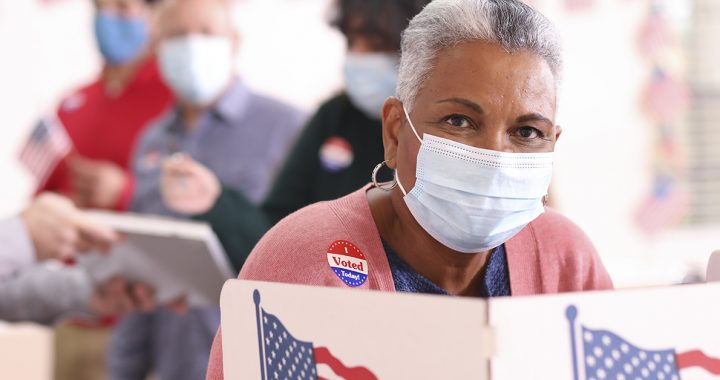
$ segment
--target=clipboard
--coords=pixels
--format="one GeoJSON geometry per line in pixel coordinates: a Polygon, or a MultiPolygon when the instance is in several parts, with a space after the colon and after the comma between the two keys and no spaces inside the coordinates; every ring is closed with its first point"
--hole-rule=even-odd
{"type": "Polygon", "coordinates": [[[88,211],[87,215],[91,221],[108,226],[123,234],[125,238],[119,243],[115,244],[108,254],[94,253],[78,257],[78,264],[86,270],[94,282],[101,283],[115,277],[121,277],[132,282],[141,282],[154,289],[156,301],[161,304],[172,302],[184,297],[190,307],[203,307],[219,304],[221,290],[224,282],[237,276],[217,237],[207,223],[152,216],[102,211],[88,211]]]}

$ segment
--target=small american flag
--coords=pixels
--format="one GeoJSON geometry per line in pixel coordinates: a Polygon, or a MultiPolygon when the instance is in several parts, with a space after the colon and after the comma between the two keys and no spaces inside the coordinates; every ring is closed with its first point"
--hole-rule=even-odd
{"type": "Polygon", "coordinates": [[[637,347],[618,335],[608,330],[591,329],[584,326],[580,326],[582,344],[580,349],[576,346],[575,335],[578,312],[574,305],[570,305],[566,310],[566,316],[570,325],[574,380],[633,380],[637,379],[676,380],[682,380],[681,372],[685,369],[695,367],[714,375],[720,375],[720,359],[708,356],[698,349],[679,353],[675,349],[647,350],[637,347]],[[581,376],[580,363],[585,367],[584,376],[581,376]]]}
{"type": "Polygon", "coordinates": [[[638,379],[680,380],[675,351],[671,349],[652,351],[638,348],[611,332],[602,330],[594,330],[582,327],[586,380],[597,379],[638,379]]]}
{"type": "Polygon", "coordinates": [[[673,179],[667,176],[661,176],[656,177],[651,196],[640,206],[635,216],[638,227],[644,232],[651,235],[659,232],[680,222],[688,210],[689,198],[685,191],[681,189],[673,179]]]}
{"type": "Polygon", "coordinates": [[[376,376],[365,367],[347,367],[325,347],[315,347],[313,343],[301,341],[292,336],[279,319],[274,315],[267,313],[260,305],[260,296],[259,291],[255,290],[253,296],[256,307],[256,312],[260,357],[261,380],[284,380],[288,379],[301,380],[323,380],[334,375],[347,380],[377,380],[376,376]],[[321,372],[325,372],[330,376],[325,377],[321,372]]]}
{"type": "Polygon", "coordinates": [[[44,183],[57,164],[71,152],[73,146],[72,142],[60,120],[56,117],[47,117],[42,119],[33,130],[20,153],[20,161],[40,184],[44,183]]]}

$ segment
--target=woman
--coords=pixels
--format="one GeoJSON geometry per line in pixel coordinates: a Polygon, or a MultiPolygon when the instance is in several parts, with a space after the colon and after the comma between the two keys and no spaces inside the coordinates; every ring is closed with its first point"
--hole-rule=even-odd
{"type": "MultiPolygon", "coordinates": [[[[551,24],[540,14],[517,0],[434,0],[412,21],[403,35],[397,97],[387,100],[383,108],[383,139],[385,147],[385,166],[397,171],[393,184],[373,184],[339,200],[312,205],[282,220],[256,246],[239,276],[243,279],[369,289],[489,297],[612,288],[612,283],[591,243],[577,226],[542,204],[551,178],[553,149],[561,131],[555,124],[557,82],[560,74],[560,48],[551,24]],[[367,277],[355,276],[353,272],[330,264],[336,255],[349,256],[356,273],[367,272],[367,277]]],[[[216,339],[208,379],[222,378],[220,339],[216,339]]]]}
{"type": "Polygon", "coordinates": [[[384,101],[395,93],[400,45],[400,35],[412,17],[416,15],[429,0],[339,0],[334,24],[346,37],[348,49],[344,70],[346,86],[344,93],[333,97],[319,108],[295,145],[262,205],[251,202],[245,194],[220,185],[215,176],[208,170],[187,158],[172,161],[167,164],[163,181],[163,197],[167,206],[178,213],[194,215],[196,219],[209,222],[219,237],[233,264],[239,270],[252,249],[265,232],[285,216],[315,202],[334,199],[349,194],[365,184],[372,169],[383,158],[381,111],[384,101]]]}

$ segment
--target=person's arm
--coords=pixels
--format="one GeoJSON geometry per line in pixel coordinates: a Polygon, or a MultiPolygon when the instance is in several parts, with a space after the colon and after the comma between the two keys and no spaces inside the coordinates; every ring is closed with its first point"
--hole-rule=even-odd
{"type": "Polygon", "coordinates": [[[224,187],[214,205],[208,212],[194,216],[193,219],[208,222],[218,237],[235,269],[239,272],[251,250],[260,239],[273,225],[261,208],[254,205],[240,192],[230,188],[224,187]]]}
{"type": "Polygon", "coordinates": [[[4,279],[0,283],[0,319],[11,322],[26,321],[45,324],[51,324],[67,313],[90,313],[89,304],[92,292],[92,284],[84,271],[76,268],[59,269],[48,266],[35,266],[19,272],[16,276],[4,279]]]}
{"type": "Polygon", "coordinates": [[[0,241],[3,247],[0,250],[0,279],[4,278],[24,267],[29,266],[36,262],[36,255],[31,238],[20,216],[18,216],[0,221],[0,241]]]}

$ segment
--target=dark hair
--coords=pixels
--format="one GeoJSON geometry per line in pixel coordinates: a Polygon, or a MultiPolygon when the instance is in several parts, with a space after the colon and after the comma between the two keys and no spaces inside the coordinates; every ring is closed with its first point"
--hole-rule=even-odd
{"type": "Polygon", "coordinates": [[[408,26],[410,20],[424,8],[432,0],[336,0],[335,17],[332,18],[332,25],[338,28],[345,36],[351,45],[353,37],[361,36],[369,38],[374,48],[381,50],[387,50],[400,51],[401,32],[408,26]]]}

